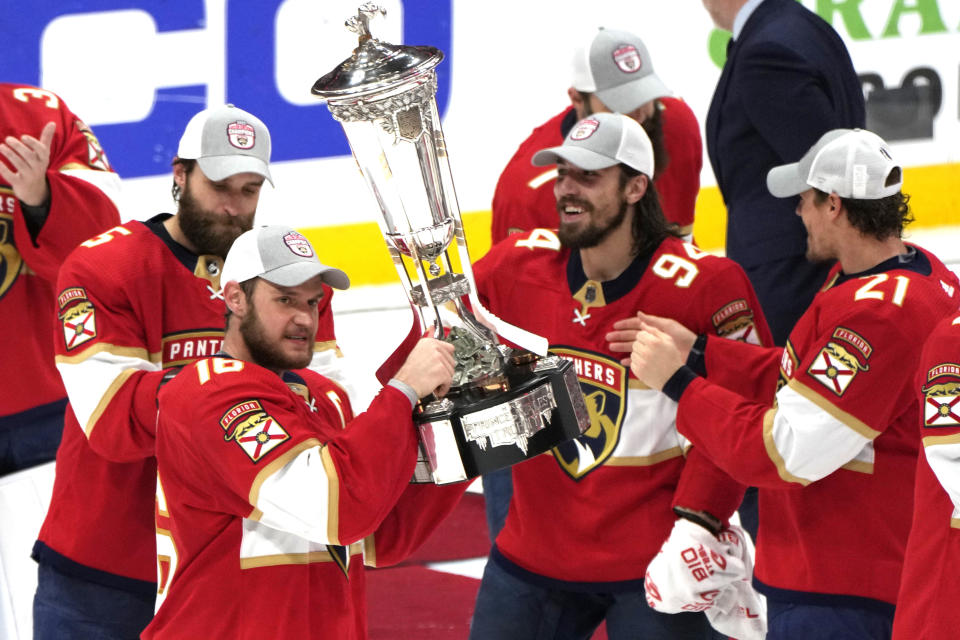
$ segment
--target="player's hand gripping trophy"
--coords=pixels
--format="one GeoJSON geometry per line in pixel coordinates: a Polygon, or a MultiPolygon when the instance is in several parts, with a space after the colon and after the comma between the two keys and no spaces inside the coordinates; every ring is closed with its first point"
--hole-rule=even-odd
{"type": "Polygon", "coordinates": [[[436,337],[453,342],[457,366],[452,389],[443,399],[425,398],[417,407],[414,417],[420,431],[421,450],[415,480],[441,484],[459,481],[527,459],[580,434],[590,423],[572,363],[548,354],[545,339],[503,322],[481,307],[476,291],[435,98],[437,83],[435,68],[444,57],[438,49],[425,46],[398,46],[378,41],[370,35],[369,19],[386,11],[368,2],[345,24],[359,35],[359,45],[347,60],[315,82],[312,92],[326,101],[333,117],[342,124],[357,163],[382,214],[379,224],[408,298],[417,310],[423,328],[433,325],[436,337]],[[498,335],[525,349],[510,348],[498,343],[498,335]],[[459,265],[451,258],[450,247],[455,239],[459,265]],[[455,314],[440,312],[446,304],[455,314]]]}

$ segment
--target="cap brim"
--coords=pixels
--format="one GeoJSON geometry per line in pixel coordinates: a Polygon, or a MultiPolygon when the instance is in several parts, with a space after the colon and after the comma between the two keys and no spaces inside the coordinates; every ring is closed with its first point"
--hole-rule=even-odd
{"type": "Polygon", "coordinates": [[[541,150],[532,156],[531,163],[535,166],[545,166],[557,163],[558,159],[562,159],[582,169],[592,171],[606,168],[617,165],[620,161],[587,149],[569,145],[556,147],[541,150]]]}
{"type": "Polygon", "coordinates": [[[344,290],[350,287],[349,277],[342,270],[315,262],[298,262],[277,268],[259,275],[260,278],[277,285],[291,287],[300,285],[314,277],[320,275],[325,283],[336,289],[344,290]]]}
{"type": "Polygon", "coordinates": [[[801,172],[799,167],[799,163],[793,163],[776,167],[770,170],[767,175],[767,187],[770,193],[776,197],[781,198],[796,196],[811,188],[800,176],[801,172]]]}
{"type": "Polygon", "coordinates": [[[220,181],[241,173],[253,173],[262,176],[273,185],[272,177],[268,165],[258,158],[252,156],[236,155],[228,156],[210,156],[197,159],[198,164],[206,177],[213,181],[220,181]]]}
{"type": "Polygon", "coordinates": [[[657,98],[671,95],[670,91],[655,74],[651,73],[644,78],[608,89],[596,91],[595,95],[611,111],[627,114],[635,110],[644,104],[657,98]]]}

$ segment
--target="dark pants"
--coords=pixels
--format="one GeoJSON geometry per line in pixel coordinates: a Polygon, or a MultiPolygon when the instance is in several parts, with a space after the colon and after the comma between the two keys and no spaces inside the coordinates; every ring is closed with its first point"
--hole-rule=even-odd
{"type": "Polygon", "coordinates": [[[704,615],[700,613],[665,614],[655,611],[647,605],[643,590],[618,593],[587,593],[546,589],[530,584],[507,573],[496,562],[488,560],[478,594],[470,632],[469,640],[588,640],[605,619],[609,640],[623,640],[641,638],[645,640],[705,640],[723,637],[715,634],[704,615]]]}
{"type": "Polygon", "coordinates": [[[494,542],[500,531],[503,527],[508,513],[513,491],[512,486],[512,475],[510,467],[483,474],[482,479],[483,492],[485,501],[485,510],[490,540],[494,542]]]}
{"type": "Polygon", "coordinates": [[[850,607],[833,607],[809,605],[785,604],[768,600],[768,632],[765,640],[809,640],[813,638],[820,640],[888,640],[892,635],[893,614],[850,607]]]}
{"type": "Polygon", "coordinates": [[[154,603],[136,594],[69,576],[41,563],[38,570],[38,585],[33,604],[34,640],[137,640],[154,615],[154,603]]]}
{"type": "Polygon", "coordinates": [[[0,476],[42,464],[54,460],[62,437],[65,410],[67,399],[37,407],[17,415],[15,423],[7,424],[13,420],[9,417],[0,419],[0,476]]]}

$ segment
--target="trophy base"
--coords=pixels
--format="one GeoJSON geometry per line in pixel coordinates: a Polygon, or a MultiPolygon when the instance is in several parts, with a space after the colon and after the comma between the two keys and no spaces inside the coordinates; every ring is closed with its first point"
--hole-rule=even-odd
{"type": "Polygon", "coordinates": [[[529,459],[581,434],[589,425],[589,418],[572,362],[554,355],[523,364],[509,362],[502,375],[501,390],[489,391],[490,385],[454,387],[446,398],[421,405],[414,419],[420,435],[419,455],[412,482],[446,484],[466,480],[529,459]]]}

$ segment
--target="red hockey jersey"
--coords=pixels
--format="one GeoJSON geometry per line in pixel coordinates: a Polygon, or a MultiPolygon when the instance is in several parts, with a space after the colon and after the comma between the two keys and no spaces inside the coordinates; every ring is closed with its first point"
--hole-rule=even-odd
{"type": "MultiPolygon", "coordinates": [[[[127,222],[81,244],[64,263],[58,281],[56,344],[57,364],[70,398],[62,443],[57,455],[57,471],[51,503],[34,552],[36,557],[72,574],[108,584],[117,584],[116,576],[134,580],[120,585],[152,595],[156,578],[153,501],[157,474],[153,457],[157,389],[165,370],[217,353],[222,343],[225,306],[219,291],[220,257],[195,255],[173,241],[161,223],[170,216],[162,213],[147,222],[127,222]]],[[[329,294],[322,303],[316,359],[336,354],[329,294]]]]}
{"type": "MultiPolygon", "coordinates": [[[[26,134],[38,138],[47,122],[55,122],[57,127],[51,146],[47,179],[50,190],[49,214],[37,237],[32,237],[13,189],[0,178],[0,310],[4,318],[5,331],[0,339],[0,350],[4,355],[4,365],[0,370],[0,429],[30,423],[31,415],[23,412],[61,401],[67,396],[54,364],[53,333],[56,274],[67,254],[83,240],[120,222],[115,200],[119,194],[120,182],[93,133],[55,94],[39,88],[0,83],[0,141],[11,135],[17,139],[26,134]]],[[[12,168],[0,155],[0,161],[12,168]]]]}
{"type": "MultiPolygon", "coordinates": [[[[542,149],[561,145],[564,139],[563,127],[571,128],[576,121],[574,107],[570,107],[535,129],[519,147],[500,175],[492,201],[492,240],[494,244],[506,238],[511,229],[530,230],[536,228],[554,228],[558,222],[555,197],[553,191],[556,175],[556,166],[538,167],[531,164],[532,155],[542,149]]],[[[668,166],[661,175],[654,176],[654,183],[667,220],[678,224],[684,234],[692,233],[696,200],[699,190],[703,148],[698,123],[690,107],[680,99],[667,97],[657,99],[661,106],[664,145],[670,158],[668,166]]]]}
{"type": "MultiPolygon", "coordinates": [[[[524,571],[564,583],[564,588],[607,590],[615,583],[629,582],[628,588],[641,589],[645,568],[668,536],[676,518],[671,509],[683,474],[699,474],[706,461],[692,454],[685,462],[686,441],[675,430],[676,403],[658,392],[642,386],[619,361],[623,355],[611,352],[605,338],[616,320],[634,316],[637,311],[673,317],[695,331],[768,344],[772,342],[757,301],[743,271],[734,262],[711,255],[675,238],[665,239],[652,255],[638,257],[619,278],[601,283],[585,278],[579,252],[561,248],[554,232],[542,229],[513,236],[496,246],[474,266],[480,298],[490,311],[504,320],[549,339],[551,351],[574,362],[592,424],[583,435],[544,454],[512,467],[514,493],[505,525],[493,551],[524,571]],[[603,583],[575,587],[569,583],[603,583]]],[[[727,494],[724,490],[705,501],[692,493],[681,502],[688,507],[705,509],[725,519],[738,504],[743,491],[727,494]]]]}
{"type": "Polygon", "coordinates": [[[354,418],[347,396],[339,386],[310,371],[287,372],[282,377],[253,363],[214,357],[191,364],[161,391],[157,431],[158,489],[158,554],[161,570],[159,612],[143,634],[143,638],[278,638],[359,640],[366,637],[364,563],[382,565],[397,562],[411,552],[454,506],[468,483],[455,486],[408,485],[416,461],[417,440],[408,397],[390,386],[380,392],[367,411],[354,418]]]}
{"type": "Polygon", "coordinates": [[[772,599],[824,604],[870,599],[894,605],[912,512],[913,486],[919,441],[916,432],[919,408],[912,382],[922,340],[941,318],[957,309],[958,279],[934,255],[913,247],[908,257],[895,257],[864,273],[844,275],[835,267],[827,284],[798,322],[784,349],[760,349],[714,341],[707,345],[707,379],[695,378],[680,397],[677,428],[710,458],[741,482],[758,486],[760,519],[755,570],[756,587],[772,599]],[[779,361],[779,386],[774,407],[750,401],[710,381],[727,377],[755,378],[772,385],[779,361]]]}
{"type": "Polygon", "coordinates": [[[960,554],[960,410],[960,321],[960,316],[952,316],[942,321],[927,338],[920,360],[913,388],[920,406],[919,425],[924,454],[918,460],[912,525],[907,546],[892,637],[904,640],[953,637],[960,628],[960,608],[956,607],[960,589],[960,576],[953,566],[960,554]]]}

